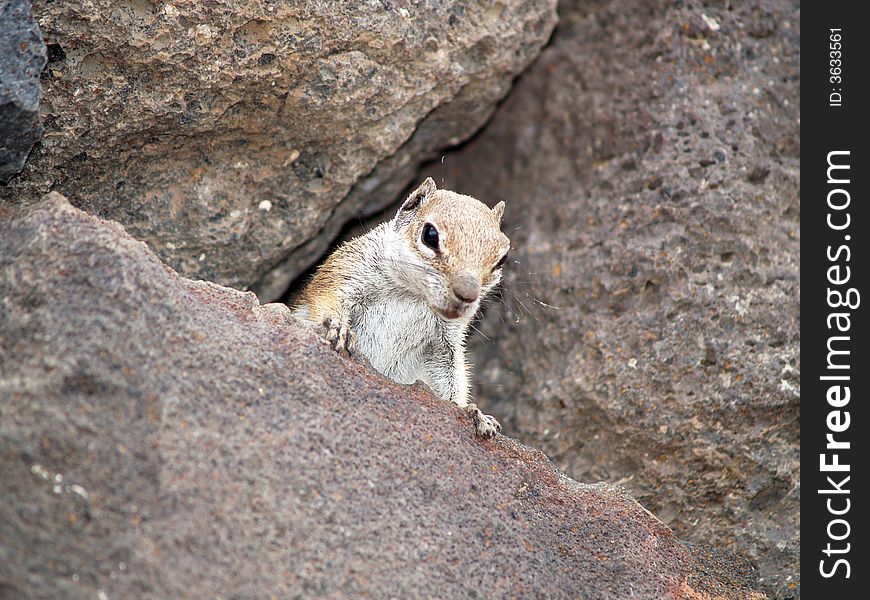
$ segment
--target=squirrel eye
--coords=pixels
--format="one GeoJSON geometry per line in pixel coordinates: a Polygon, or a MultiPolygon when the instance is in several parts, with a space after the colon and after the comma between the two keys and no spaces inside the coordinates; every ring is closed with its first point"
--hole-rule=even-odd
{"type": "Polygon", "coordinates": [[[496,264],[493,270],[501,268],[506,262],[508,255],[506,252],[499,260],[496,264]]]}
{"type": "Polygon", "coordinates": [[[421,238],[424,244],[437,251],[439,248],[439,235],[435,226],[430,223],[426,223],[423,228],[421,238]]]}

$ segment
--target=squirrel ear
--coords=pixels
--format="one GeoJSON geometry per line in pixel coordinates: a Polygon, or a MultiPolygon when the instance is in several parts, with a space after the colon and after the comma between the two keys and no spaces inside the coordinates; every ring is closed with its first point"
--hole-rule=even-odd
{"type": "Polygon", "coordinates": [[[493,207],[492,212],[496,217],[499,223],[501,223],[502,218],[505,208],[505,201],[501,201],[493,207]]]}
{"type": "Polygon", "coordinates": [[[434,181],[431,177],[427,177],[424,181],[417,189],[412,192],[399,209],[399,214],[406,211],[414,210],[423,204],[431,195],[437,189],[434,181]]]}

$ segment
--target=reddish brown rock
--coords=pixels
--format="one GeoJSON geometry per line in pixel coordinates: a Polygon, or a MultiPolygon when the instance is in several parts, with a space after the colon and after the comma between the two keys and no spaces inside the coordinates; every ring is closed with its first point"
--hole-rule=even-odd
{"type": "Polygon", "coordinates": [[[711,561],[681,544],[669,529],[615,485],[583,485],[561,475],[542,454],[503,436],[489,442],[477,438],[466,416],[422,387],[397,385],[332,352],[321,338],[292,321],[284,305],[259,305],[253,294],[180,277],[118,226],[84,214],[54,193],[23,215],[0,214],[0,497],[0,596],[14,597],[299,597],[758,598],[736,564],[711,561]]]}

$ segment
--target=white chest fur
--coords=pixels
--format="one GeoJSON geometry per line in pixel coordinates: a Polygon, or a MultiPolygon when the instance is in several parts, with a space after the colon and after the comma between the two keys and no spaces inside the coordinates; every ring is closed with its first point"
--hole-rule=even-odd
{"type": "Polygon", "coordinates": [[[452,353],[450,335],[441,321],[422,302],[412,299],[392,298],[388,301],[373,299],[364,306],[357,306],[351,313],[351,327],[356,335],[356,349],[367,358],[375,369],[397,382],[408,384],[421,380],[434,388],[432,357],[452,353]]]}

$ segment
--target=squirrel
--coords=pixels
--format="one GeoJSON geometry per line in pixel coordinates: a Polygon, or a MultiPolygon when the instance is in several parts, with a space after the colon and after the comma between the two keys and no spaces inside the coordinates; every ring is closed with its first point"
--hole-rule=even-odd
{"type": "Polygon", "coordinates": [[[402,204],[393,219],[341,245],[324,262],[296,297],[293,315],[323,328],[325,336],[337,352],[362,354],[378,372],[395,381],[406,385],[422,380],[442,399],[455,403],[473,418],[477,434],[488,439],[502,429],[496,418],[482,413],[470,399],[469,368],[465,355],[465,338],[483,299],[500,283],[511,240],[500,230],[505,204],[502,200],[492,209],[472,197],[437,189],[433,178],[427,178],[402,204]]]}

